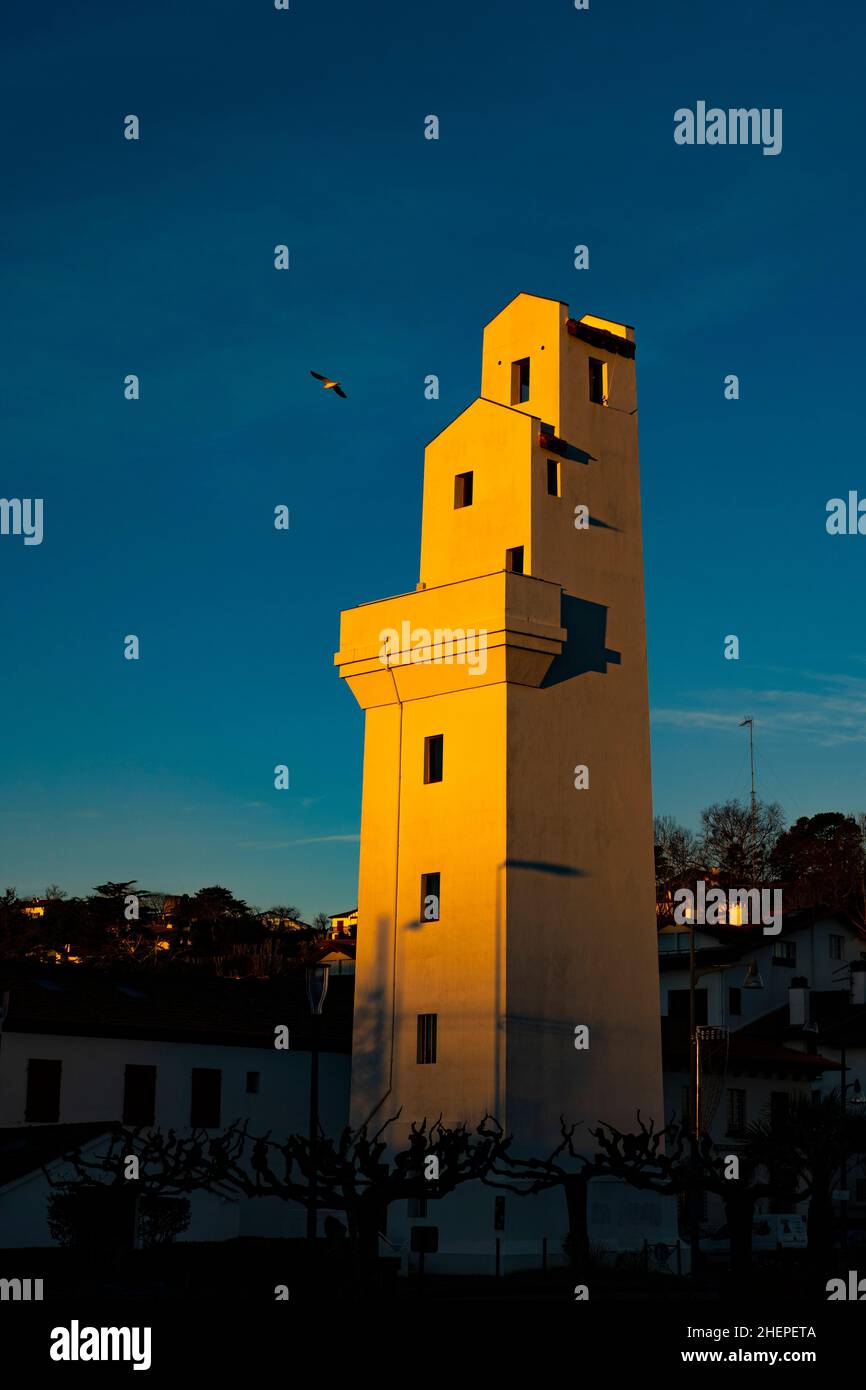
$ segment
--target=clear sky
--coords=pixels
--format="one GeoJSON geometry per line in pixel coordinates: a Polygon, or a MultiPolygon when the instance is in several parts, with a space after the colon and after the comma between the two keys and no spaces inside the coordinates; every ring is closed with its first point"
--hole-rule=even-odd
{"type": "Polygon", "coordinates": [[[219,881],[257,905],[293,901],[308,915],[350,907],[356,898],[363,716],[332,667],[340,608],[413,588],[417,579],[423,446],[479,392],[481,326],[521,289],[636,326],[656,810],[695,825],[702,805],[749,791],[743,714],[756,716],[759,790],[789,815],[866,809],[866,537],[826,534],[826,501],[866,487],[862,440],[864,7],[850,3],[593,0],[585,13],[568,0],[292,0],[289,13],[264,0],[150,0],[140,5],[89,3],[17,6],[7,18],[0,90],[4,153],[2,495],[44,498],[44,543],[1,535],[0,884],[35,893],[52,880],[75,893],[111,877],[176,892],[219,881]],[[674,110],[707,106],[783,108],[783,152],[674,144],[674,110]],[[349,399],[318,389],[309,369],[340,377],[349,399]],[[125,374],[140,374],[141,400],[123,400],[125,374]],[[140,636],[141,660],[123,660],[123,636],[140,636]],[[290,531],[273,530],[273,507],[290,506],[290,531]],[[290,246],[291,270],[273,269],[275,244],[290,246]],[[722,658],[727,633],[740,636],[740,662],[722,658]],[[726,374],[740,375],[740,401],[723,399],[726,374]],[[290,791],[273,789],[275,764],[289,765],[290,791]],[[424,400],[426,374],[440,375],[440,400],[424,400]],[[140,117],[140,141],[123,139],[123,118],[140,117]],[[574,269],[575,244],[590,246],[590,270],[574,269]],[[423,139],[426,115],[439,115],[440,140],[423,139]]]}

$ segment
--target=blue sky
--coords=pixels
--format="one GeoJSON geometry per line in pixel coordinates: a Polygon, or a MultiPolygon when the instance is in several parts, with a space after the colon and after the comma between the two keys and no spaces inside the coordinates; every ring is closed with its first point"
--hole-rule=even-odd
{"type": "Polygon", "coordinates": [[[109,877],[178,892],[219,880],[259,906],[292,900],[308,915],[355,902],[364,718],[332,668],[341,607],[411,589],[417,579],[423,446],[479,392],[481,326],[521,289],[637,326],[655,808],[694,825],[702,805],[749,790],[743,714],[756,716],[759,790],[794,816],[824,809],[866,810],[866,648],[862,615],[866,538],[827,536],[826,500],[866,486],[862,451],[863,9],[830,12],[804,0],[706,5],[600,0],[578,13],[570,0],[440,0],[434,5],[293,0],[288,14],[263,1],[91,3],[20,7],[8,21],[0,91],[4,134],[2,495],[45,498],[44,544],[0,536],[3,756],[0,765],[0,882],[33,893],[52,880],[77,893],[109,877]],[[783,108],[783,151],[675,146],[673,112],[696,104],[783,108]],[[310,368],[342,378],[346,402],[316,388],[310,368]],[[140,635],[141,661],[122,660],[124,634],[140,635]],[[141,400],[122,399],[126,373],[141,375],[141,400]],[[274,764],[290,766],[291,791],[273,790],[274,764]],[[722,659],[725,634],[740,636],[740,662],[722,659]],[[291,507],[289,533],[271,526],[276,503],[291,507]],[[273,270],[275,244],[290,246],[291,271],[273,270]],[[738,373],[742,399],[724,401],[723,378],[738,373]],[[590,246],[590,270],[573,269],[574,244],[590,246]],[[126,114],[140,116],[140,141],[122,139],[126,114]],[[425,374],[440,375],[441,399],[424,400],[425,374]],[[439,142],[422,138],[428,113],[441,121],[439,142]]]}

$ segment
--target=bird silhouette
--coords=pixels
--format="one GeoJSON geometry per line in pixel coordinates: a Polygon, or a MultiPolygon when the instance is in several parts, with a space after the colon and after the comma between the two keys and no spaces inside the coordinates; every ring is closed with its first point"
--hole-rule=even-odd
{"type": "Polygon", "coordinates": [[[311,370],[310,375],[314,378],[323,383],[323,389],[333,389],[336,395],[346,399],[346,393],[343,391],[339,382],[328,378],[311,370]]]}

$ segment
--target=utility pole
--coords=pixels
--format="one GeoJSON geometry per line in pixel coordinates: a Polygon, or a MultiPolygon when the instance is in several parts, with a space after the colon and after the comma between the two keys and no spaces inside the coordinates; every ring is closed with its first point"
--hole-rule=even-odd
{"type": "Polygon", "coordinates": [[[756,841],[757,837],[756,826],[756,795],[753,732],[754,722],[753,717],[749,716],[741,720],[740,727],[749,726],[749,740],[751,783],[751,849],[752,887],[756,887],[756,841]]]}

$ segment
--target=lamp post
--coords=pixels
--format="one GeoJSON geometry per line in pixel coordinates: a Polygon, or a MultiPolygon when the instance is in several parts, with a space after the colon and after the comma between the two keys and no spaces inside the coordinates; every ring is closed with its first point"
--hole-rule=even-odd
{"type": "Polygon", "coordinates": [[[328,989],[330,966],[323,964],[306,967],[306,988],[311,1017],[311,1057],[309,1131],[310,1155],[310,1174],[307,1213],[307,1225],[306,1234],[311,1256],[314,1252],[317,1229],[317,1160],[319,1065],[319,1023],[328,989]]]}
{"type": "MultiPolygon", "coordinates": [[[[728,964],[710,966],[698,971],[696,963],[696,923],[694,917],[690,923],[689,940],[689,1020],[690,1054],[690,1145],[692,1161],[696,1176],[698,1167],[698,1147],[700,1142],[698,1033],[696,1019],[696,993],[698,980],[707,975],[725,973],[731,968],[728,964]]],[[[690,1194],[690,1204],[689,1237],[692,1278],[696,1275],[700,1262],[700,1218],[696,1182],[690,1194]]],[[[756,962],[753,958],[748,964],[741,988],[758,989],[763,988],[763,981],[756,962]]]]}

